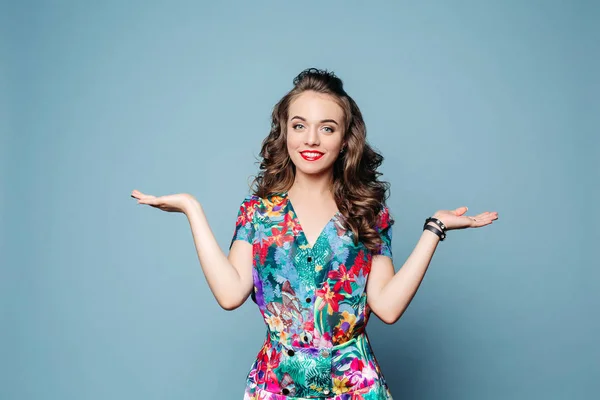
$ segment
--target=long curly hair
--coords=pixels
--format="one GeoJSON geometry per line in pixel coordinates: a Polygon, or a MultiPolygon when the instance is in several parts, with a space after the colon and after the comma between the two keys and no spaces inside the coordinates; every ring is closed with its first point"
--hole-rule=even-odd
{"type": "Polygon", "coordinates": [[[294,87],[273,107],[270,133],[261,144],[259,173],[254,177],[251,186],[255,194],[262,198],[289,190],[294,182],[295,174],[295,166],[291,161],[287,148],[287,123],[289,106],[302,92],[311,91],[331,96],[343,108],[345,124],[343,143],[343,151],[333,163],[333,183],[332,192],[346,228],[353,232],[355,246],[361,240],[368,250],[375,251],[382,242],[376,227],[379,215],[388,196],[389,183],[378,179],[381,173],[376,170],[383,163],[383,156],[373,149],[366,141],[366,127],[360,110],[356,103],[344,90],[342,80],[330,71],[313,68],[308,68],[295,77],[293,81],[294,87]]]}

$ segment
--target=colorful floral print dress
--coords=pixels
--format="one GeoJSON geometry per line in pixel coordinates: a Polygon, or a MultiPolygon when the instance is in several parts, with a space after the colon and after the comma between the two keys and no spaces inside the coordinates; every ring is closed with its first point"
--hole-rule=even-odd
{"type": "Polygon", "coordinates": [[[366,284],[373,254],[392,257],[391,246],[393,220],[387,207],[383,206],[378,218],[377,229],[384,242],[378,251],[372,254],[361,242],[354,246],[352,231],[344,228],[342,214],[338,212],[328,222],[312,246],[308,242],[286,191],[264,198],[248,195],[241,204],[231,245],[236,240],[243,240],[253,245],[253,271],[254,289],[251,296],[263,316],[267,326],[266,338],[247,376],[244,400],[293,400],[316,399],[353,400],[388,400],[392,398],[385,380],[371,348],[365,329],[371,311],[367,303],[366,284]]]}

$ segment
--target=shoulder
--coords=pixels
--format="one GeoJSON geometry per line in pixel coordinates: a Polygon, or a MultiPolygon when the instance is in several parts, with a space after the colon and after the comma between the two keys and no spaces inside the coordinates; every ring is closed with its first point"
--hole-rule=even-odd
{"type": "Polygon", "coordinates": [[[261,205],[264,211],[268,213],[275,213],[280,211],[285,208],[287,197],[287,192],[275,192],[269,194],[263,198],[261,198],[261,205]]]}
{"type": "Polygon", "coordinates": [[[263,199],[262,198],[256,195],[251,193],[251,194],[246,195],[243,201],[245,203],[254,203],[259,202],[263,199]]]}
{"type": "Polygon", "coordinates": [[[276,216],[280,216],[285,209],[286,201],[287,197],[285,192],[274,192],[262,197],[255,194],[248,194],[243,200],[240,206],[240,213],[245,213],[248,220],[252,221],[255,214],[272,218],[276,216]]]}
{"type": "Polygon", "coordinates": [[[392,226],[395,222],[391,212],[389,208],[386,204],[382,203],[380,207],[380,210],[377,216],[377,222],[376,226],[379,231],[383,230],[392,226]]]}
{"type": "Polygon", "coordinates": [[[241,203],[240,208],[247,209],[253,209],[257,206],[261,204],[263,199],[262,199],[258,196],[254,194],[249,194],[244,197],[244,198],[241,203]]]}

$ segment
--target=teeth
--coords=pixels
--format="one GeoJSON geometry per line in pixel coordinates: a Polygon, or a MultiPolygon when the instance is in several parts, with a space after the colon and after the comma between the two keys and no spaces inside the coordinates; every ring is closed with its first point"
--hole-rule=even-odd
{"type": "Polygon", "coordinates": [[[304,152],[303,155],[310,157],[317,157],[321,155],[321,153],[314,153],[304,152]]]}

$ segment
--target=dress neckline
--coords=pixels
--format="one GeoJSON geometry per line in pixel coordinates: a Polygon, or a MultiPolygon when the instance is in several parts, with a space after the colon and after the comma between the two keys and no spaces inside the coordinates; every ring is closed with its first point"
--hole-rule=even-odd
{"type": "Polygon", "coordinates": [[[341,211],[337,210],[320,231],[313,244],[309,242],[301,222],[289,196],[287,191],[282,193],[284,198],[285,198],[288,206],[293,215],[293,218],[298,226],[300,235],[303,239],[306,245],[312,250],[319,242],[326,232],[330,224],[336,220],[341,211]]]}

